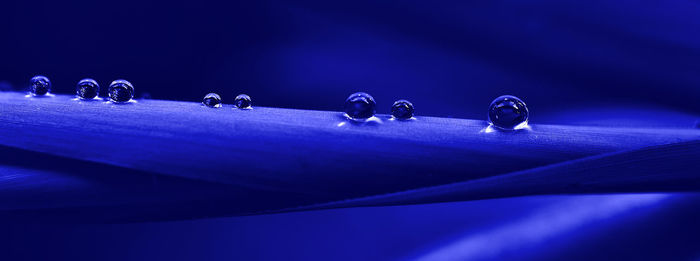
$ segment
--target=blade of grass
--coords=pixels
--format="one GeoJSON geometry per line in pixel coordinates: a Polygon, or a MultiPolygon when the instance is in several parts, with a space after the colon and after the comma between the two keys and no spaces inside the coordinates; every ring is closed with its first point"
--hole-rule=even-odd
{"type": "MultiPolygon", "coordinates": [[[[123,218],[142,217],[160,218],[193,217],[242,214],[423,188],[482,178],[612,152],[700,139],[700,131],[693,129],[645,129],[542,125],[532,125],[530,130],[511,132],[490,131],[484,121],[475,120],[420,117],[413,121],[394,121],[382,114],[374,121],[359,124],[346,121],[338,112],[312,111],[258,107],[252,110],[237,110],[228,105],[218,109],[206,108],[197,103],[151,100],[119,105],[97,101],[78,101],[63,95],[40,98],[27,97],[19,93],[0,93],[0,151],[4,165],[17,167],[28,174],[39,168],[42,174],[25,182],[38,182],[48,174],[89,180],[90,193],[57,191],[51,198],[60,199],[63,194],[75,196],[60,200],[8,205],[2,209],[23,211],[46,208],[79,209],[90,206],[109,212],[116,209],[131,210],[123,218]],[[161,179],[171,179],[176,185],[164,189],[163,198],[150,195],[159,192],[151,185],[136,197],[129,197],[129,191],[138,191],[138,184],[150,183],[153,175],[161,179]],[[137,202],[124,200],[155,197],[152,201],[137,202]],[[134,177],[128,182],[118,182],[126,176],[134,177]],[[183,205],[201,205],[183,210],[183,205]],[[97,194],[92,201],[84,199],[97,194]],[[205,194],[210,189],[217,193],[205,194]]],[[[39,195],[52,186],[67,186],[57,181],[36,189],[5,191],[6,195],[16,197],[39,195]]]]}

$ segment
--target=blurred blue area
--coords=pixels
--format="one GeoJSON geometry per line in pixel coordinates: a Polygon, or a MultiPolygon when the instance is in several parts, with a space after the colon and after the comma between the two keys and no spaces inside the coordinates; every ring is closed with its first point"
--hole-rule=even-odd
{"type": "MultiPolygon", "coordinates": [[[[248,93],[257,105],[339,111],[346,96],[354,91],[369,91],[377,100],[379,113],[387,113],[394,100],[407,99],[416,104],[416,114],[484,119],[490,100],[505,93],[519,96],[529,105],[532,123],[641,127],[693,127],[700,112],[700,3],[696,1],[533,1],[437,2],[415,1],[280,1],[272,0],[227,2],[207,1],[26,1],[12,0],[0,2],[0,90],[23,88],[34,74],[44,74],[52,79],[55,93],[72,93],[78,80],[91,76],[104,86],[120,77],[133,82],[138,96],[148,92],[153,98],[198,101],[208,92],[219,92],[227,104],[239,93],[248,93]]],[[[623,194],[615,195],[526,197],[444,204],[348,209],[177,222],[110,225],[32,224],[1,224],[0,248],[10,260],[36,259],[99,260],[151,259],[384,260],[388,259],[563,260],[682,260],[700,257],[698,194],[623,194]]]]}
{"type": "Polygon", "coordinates": [[[700,226],[695,222],[700,216],[700,211],[695,206],[700,203],[698,194],[626,194],[622,195],[559,196],[541,196],[413,206],[343,209],[244,217],[172,222],[103,225],[77,224],[2,224],[4,256],[43,260],[59,257],[69,260],[276,260],[393,260],[398,259],[445,260],[684,260],[700,256],[698,249],[700,226]]]}

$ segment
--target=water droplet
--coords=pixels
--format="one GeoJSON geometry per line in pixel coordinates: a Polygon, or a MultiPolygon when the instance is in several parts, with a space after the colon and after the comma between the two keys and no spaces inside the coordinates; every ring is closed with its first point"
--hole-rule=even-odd
{"type": "Polygon", "coordinates": [[[10,91],[14,90],[14,88],[11,83],[10,83],[6,81],[0,81],[0,91],[10,91]]]}
{"type": "Polygon", "coordinates": [[[413,117],[414,111],[414,107],[412,103],[407,100],[397,100],[392,106],[391,111],[392,116],[397,119],[403,120],[410,119],[413,117]]]}
{"type": "Polygon", "coordinates": [[[30,89],[31,94],[35,96],[40,96],[45,95],[50,92],[51,88],[51,83],[50,81],[47,77],[39,75],[32,78],[31,77],[30,84],[31,84],[30,89]]]}
{"type": "Polygon", "coordinates": [[[108,89],[108,94],[111,101],[116,103],[120,103],[129,102],[133,98],[134,94],[134,88],[131,83],[127,81],[122,79],[114,80],[110,85],[108,89]]]}
{"type": "Polygon", "coordinates": [[[234,106],[240,109],[251,109],[252,103],[251,99],[248,95],[244,94],[237,95],[234,101],[234,106]]]}
{"type": "Polygon", "coordinates": [[[367,93],[361,92],[351,94],[345,101],[344,108],[345,116],[351,119],[356,120],[365,120],[373,117],[376,111],[376,103],[373,97],[367,93]]]}
{"type": "Polygon", "coordinates": [[[221,107],[221,98],[218,94],[214,93],[208,93],[204,98],[202,103],[207,106],[209,107],[216,108],[221,107]]]}
{"type": "Polygon", "coordinates": [[[528,122],[529,112],[524,102],[515,96],[508,95],[504,95],[497,98],[490,104],[488,116],[489,122],[499,129],[506,130],[511,130],[520,129],[526,127],[528,122]]]}
{"type": "Polygon", "coordinates": [[[98,96],[99,92],[99,84],[93,79],[89,78],[85,78],[85,79],[80,80],[77,85],[77,96],[82,99],[93,99],[98,96]]]}

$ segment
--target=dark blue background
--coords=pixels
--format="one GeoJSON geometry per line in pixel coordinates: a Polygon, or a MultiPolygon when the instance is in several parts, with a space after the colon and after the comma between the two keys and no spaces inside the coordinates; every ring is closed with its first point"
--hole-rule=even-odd
{"type": "MultiPolygon", "coordinates": [[[[218,92],[228,104],[237,93],[248,93],[257,105],[339,111],[346,96],[358,90],[374,94],[381,113],[388,113],[392,101],[403,98],[413,101],[420,115],[485,119],[487,105],[498,95],[511,94],[522,97],[531,109],[533,123],[692,127],[700,111],[700,3],[696,1],[414,1],[250,1],[226,2],[86,1],[82,2],[9,0],[0,2],[0,84],[5,88],[23,88],[31,76],[41,73],[51,78],[56,93],[72,93],[78,80],[92,76],[104,87],[117,77],[132,81],[139,97],[146,93],[157,99],[199,101],[207,92],[218,92]]],[[[608,200],[637,203],[635,195],[610,196],[553,196],[386,208],[363,208],[223,219],[123,225],[2,224],[1,242],[9,255],[28,258],[107,259],[149,258],[160,259],[310,259],[314,258],[361,259],[412,258],[440,251],[465,237],[497,234],[538,235],[538,228],[520,232],[512,226],[541,209],[555,208],[561,212],[575,211],[580,204],[594,206],[608,200]]],[[[497,247],[510,244],[505,236],[484,243],[494,254],[483,258],[578,259],[699,259],[697,195],[670,194],[658,203],[641,194],[643,205],[592,221],[584,214],[568,218],[584,221],[531,244],[514,244],[502,251],[497,247]]]]}
{"type": "Polygon", "coordinates": [[[534,111],[532,120],[537,122],[539,114],[595,105],[653,105],[694,114],[700,113],[700,30],[699,7],[697,1],[659,1],[642,3],[627,1],[489,1],[483,2],[441,1],[437,3],[421,1],[254,1],[220,2],[94,1],[72,2],[3,0],[0,16],[0,80],[22,88],[33,74],[45,74],[53,80],[55,92],[70,93],[80,78],[93,77],[105,86],[118,77],[128,79],[136,86],[137,97],[146,92],[158,99],[199,101],[207,92],[218,92],[229,104],[238,93],[249,93],[257,105],[328,110],[340,110],[345,97],[354,91],[366,91],[376,96],[380,113],[387,113],[392,102],[400,98],[412,100],[422,115],[484,118],[486,108],[492,99],[505,93],[522,97],[534,111]]]}

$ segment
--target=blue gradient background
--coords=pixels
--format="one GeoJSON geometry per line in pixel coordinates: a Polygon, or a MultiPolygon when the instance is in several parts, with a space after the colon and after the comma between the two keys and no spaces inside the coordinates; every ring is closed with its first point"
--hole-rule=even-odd
{"type": "MultiPolygon", "coordinates": [[[[531,122],[607,126],[692,128],[700,118],[700,5],[699,1],[467,1],[254,1],[224,2],[89,1],[6,1],[0,2],[0,88],[23,88],[31,76],[42,73],[51,79],[56,93],[72,93],[78,80],[92,76],[104,87],[113,79],[124,78],[134,83],[137,94],[160,99],[199,101],[208,92],[218,92],[228,104],[239,92],[251,95],[255,105],[339,111],[346,96],[354,91],[369,91],[377,100],[379,113],[387,113],[394,99],[411,99],[419,115],[485,119],[488,104],[498,95],[511,94],[523,98],[532,112],[531,122]]],[[[330,210],[283,214],[171,222],[110,225],[65,224],[0,224],[1,254],[12,259],[122,260],[131,259],[169,259],[370,260],[456,257],[483,260],[618,260],[622,259],[683,260],[700,259],[699,195],[674,193],[633,195],[543,196],[428,205],[330,210]]]]}

